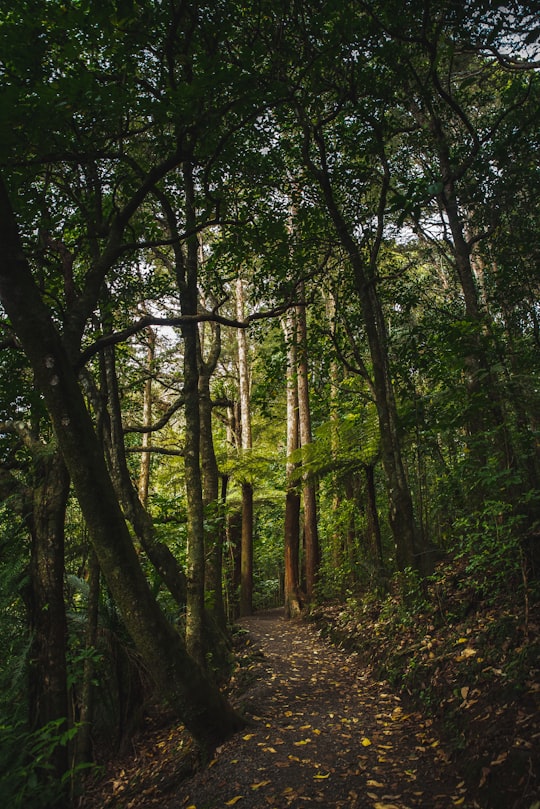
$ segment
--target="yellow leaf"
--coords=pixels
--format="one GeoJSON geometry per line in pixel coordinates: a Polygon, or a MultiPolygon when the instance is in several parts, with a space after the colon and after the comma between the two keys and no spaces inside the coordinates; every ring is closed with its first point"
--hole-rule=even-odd
{"type": "Polygon", "coordinates": [[[249,740],[255,737],[257,735],[253,733],[251,734],[247,734],[243,736],[243,740],[249,740]]]}
{"type": "Polygon", "coordinates": [[[456,644],[460,644],[467,643],[468,641],[468,639],[463,637],[460,637],[456,642],[456,644]]]}
{"type": "Polygon", "coordinates": [[[314,777],[314,779],[319,780],[329,779],[330,773],[323,774],[321,773],[317,773],[314,777]]]}
{"type": "Polygon", "coordinates": [[[371,779],[367,781],[367,786],[381,788],[385,787],[383,786],[385,785],[373,779],[371,779]]]}
{"type": "Polygon", "coordinates": [[[461,688],[461,695],[463,699],[466,699],[468,695],[470,690],[469,686],[465,686],[461,688]]]}
{"type": "Polygon", "coordinates": [[[251,787],[252,790],[258,790],[258,789],[271,783],[271,781],[270,780],[266,780],[258,783],[252,784],[251,787]]]}
{"type": "Polygon", "coordinates": [[[239,795],[238,795],[227,801],[225,805],[228,806],[232,806],[234,805],[244,797],[245,796],[239,795]]]}
{"type": "Polygon", "coordinates": [[[277,751],[272,747],[271,747],[267,746],[269,747],[264,747],[262,751],[267,752],[275,754],[277,751]]]}
{"type": "Polygon", "coordinates": [[[308,739],[298,741],[293,743],[296,746],[301,746],[309,744],[311,741],[311,739],[310,738],[306,738],[308,739]]]}
{"type": "Polygon", "coordinates": [[[389,804],[378,802],[377,801],[374,805],[374,809],[399,809],[398,805],[393,804],[389,804]]]}
{"type": "Polygon", "coordinates": [[[371,745],[373,743],[366,737],[364,737],[361,742],[362,746],[366,747],[371,745]]]}
{"type": "Polygon", "coordinates": [[[458,806],[464,803],[465,799],[464,795],[463,797],[457,798],[458,799],[453,799],[453,804],[454,806],[458,806]]]}
{"type": "Polygon", "coordinates": [[[288,710],[284,712],[284,716],[287,717],[291,717],[293,714],[293,712],[289,710],[288,710]]]}

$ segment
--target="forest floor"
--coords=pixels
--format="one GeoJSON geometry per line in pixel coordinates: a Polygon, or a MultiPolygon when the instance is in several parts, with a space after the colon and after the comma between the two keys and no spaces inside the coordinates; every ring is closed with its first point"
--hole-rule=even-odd
{"type": "MultiPolygon", "coordinates": [[[[502,639],[498,612],[496,643],[499,664],[490,658],[479,636],[480,629],[491,632],[489,615],[473,620],[470,615],[457,627],[437,630],[419,616],[414,626],[381,630],[381,620],[364,615],[359,622],[357,606],[323,608],[310,622],[284,621],[280,610],[264,611],[241,621],[235,632],[236,671],[231,682],[230,698],[246,717],[247,728],[220,747],[208,767],[196,769],[195,756],[184,729],[164,716],[149,718],[146,730],[133,739],[131,755],[110,765],[81,801],[80,809],[216,809],[235,805],[242,809],[298,809],[313,805],[367,809],[540,809],[539,774],[540,732],[537,642],[523,655],[524,642],[509,621],[504,624],[507,637],[502,639]],[[525,662],[516,688],[509,688],[504,665],[511,645],[525,662]],[[395,658],[387,652],[391,643],[395,658]]],[[[527,632],[539,630],[529,614],[527,632]]]]}

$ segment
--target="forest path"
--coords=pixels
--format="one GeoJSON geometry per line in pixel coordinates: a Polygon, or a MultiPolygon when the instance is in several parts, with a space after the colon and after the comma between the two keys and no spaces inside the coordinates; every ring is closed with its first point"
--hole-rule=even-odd
{"type": "Polygon", "coordinates": [[[453,806],[470,807],[462,782],[430,721],[418,713],[408,713],[387,684],[368,679],[355,654],[347,654],[318,637],[313,625],[283,620],[282,611],[272,610],[241,620],[240,625],[247,631],[242,640],[249,651],[247,676],[254,679],[239,701],[251,725],[220,748],[211,766],[184,782],[167,809],[214,809],[235,805],[242,809],[298,809],[318,804],[326,809],[344,807],[363,809],[448,809],[453,806]]]}

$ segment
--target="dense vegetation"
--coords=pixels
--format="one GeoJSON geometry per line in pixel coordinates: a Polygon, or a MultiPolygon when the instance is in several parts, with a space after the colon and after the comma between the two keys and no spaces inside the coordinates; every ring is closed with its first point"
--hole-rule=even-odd
{"type": "Polygon", "coordinates": [[[288,618],[337,600],[364,611],[406,582],[411,612],[435,609],[438,562],[471,604],[516,596],[526,629],[538,592],[540,498],[538,438],[540,403],[539,147],[540,31],[532,3],[455,2],[451,0],[266,2],[158,3],[153,0],[24,0],[0,12],[0,288],[2,341],[0,389],[1,699],[0,791],[14,806],[68,806],[96,749],[120,750],[148,700],[160,694],[207,754],[243,724],[220,690],[230,662],[229,623],[257,608],[284,603],[288,618]]]}

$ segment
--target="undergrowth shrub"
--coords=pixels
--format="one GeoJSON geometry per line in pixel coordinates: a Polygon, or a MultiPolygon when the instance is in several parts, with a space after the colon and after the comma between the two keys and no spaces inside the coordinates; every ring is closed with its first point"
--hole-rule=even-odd
{"type": "Polygon", "coordinates": [[[65,802],[66,792],[75,773],[89,765],[81,765],[65,773],[61,781],[56,778],[51,764],[54,752],[58,747],[68,745],[77,733],[77,726],[65,730],[65,719],[54,720],[36,731],[29,731],[22,723],[14,725],[3,724],[0,729],[0,803],[10,807],[23,807],[27,809],[51,809],[65,802]]]}

